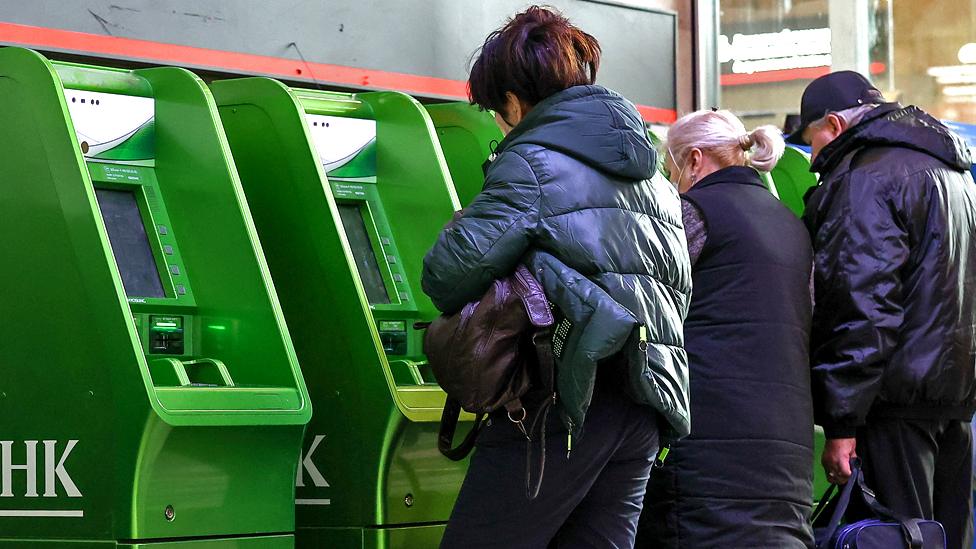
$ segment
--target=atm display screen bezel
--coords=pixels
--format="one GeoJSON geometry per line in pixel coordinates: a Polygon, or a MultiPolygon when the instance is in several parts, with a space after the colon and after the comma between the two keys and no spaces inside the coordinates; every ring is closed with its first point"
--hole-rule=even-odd
{"type": "MultiPolygon", "coordinates": [[[[367,200],[344,199],[336,199],[337,207],[354,207],[358,208],[371,246],[371,250],[378,267],[388,299],[388,303],[369,303],[372,308],[376,309],[395,308],[402,305],[402,301],[396,289],[392,271],[381,241],[372,209],[367,200]]],[[[352,244],[349,240],[349,236],[340,216],[338,223],[355,257],[356,250],[352,250],[352,244]]],[[[363,277],[356,262],[357,274],[362,284],[363,277]]]]}
{"type": "Polygon", "coordinates": [[[145,194],[140,186],[114,186],[95,184],[94,189],[96,201],[109,241],[120,275],[123,279],[123,287],[128,299],[164,299],[174,297],[175,291],[169,287],[165,269],[161,268],[161,246],[155,236],[154,226],[146,221],[147,216],[151,215],[147,206],[145,194]],[[125,288],[125,276],[119,261],[120,259],[111,236],[111,224],[105,219],[105,215],[102,210],[103,205],[99,198],[99,191],[115,193],[123,193],[129,195],[133,198],[142,227],[145,238],[146,247],[149,252],[162,295],[146,295],[130,294],[128,288],[125,288]]]}
{"type": "MultiPolygon", "coordinates": [[[[185,289],[186,294],[178,294],[176,287],[177,284],[169,270],[169,265],[175,262],[182,265],[181,255],[175,242],[170,243],[174,253],[168,257],[164,252],[158,228],[161,224],[167,226],[167,231],[173,231],[164,207],[158,199],[155,206],[151,206],[146,190],[153,186],[153,191],[158,197],[159,193],[152,167],[123,166],[129,170],[134,169],[139,172],[139,181],[130,183],[108,178],[100,172],[106,167],[94,162],[87,162],[92,184],[92,194],[96,211],[101,218],[101,212],[94,194],[95,189],[127,191],[134,193],[143,225],[146,233],[158,273],[163,285],[164,297],[148,297],[123,295],[133,307],[160,305],[194,307],[195,303],[190,284],[185,275],[185,269],[181,268],[182,278],[179,282],[185,289]]],[[[172,233],[168,236],[172,242],[172,233]]]]}

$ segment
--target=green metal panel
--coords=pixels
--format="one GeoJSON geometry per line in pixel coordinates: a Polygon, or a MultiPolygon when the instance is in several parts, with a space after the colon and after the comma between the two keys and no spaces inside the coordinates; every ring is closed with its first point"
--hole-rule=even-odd
{"type": "Polygon", "coordinates": [[[825,436],[822,428],[816,425],[814,435],[813,486],[813,499],[815,503],[819,502],[820,498],[825,494],[830,485],[825,472],[820,463],[820,459],[825,445],[825,436]]]}
{"type": "Polygon", "coordinates": [[[290,535],[277,535],[275,536],[247,537],[228,539],[204,540],[165,542],[157,542],[127,545],[119,544],[118,549],[290,549],[294,547],[294,537],[290,535]]]}
{"type": "Polygon", "coordinates": [[[467,206],[482,189],[484,184],[484,175],[482,166],[499,142],[504,138],[494,119],[493,114],[465,102],[453,102],[427,105],[426,108],[434,125],[462,206],[467,206]]]}
{"type": "Polygon", "coordinates": [[[0,235],[1,281],[7,289],[2,304],[5,332],[0,344],[4,378],[0,385],[0,412],[7,420],[0,446],[14,465],[35,464],[0,478],[11,497],[0,499],[0,546],[23,547],[44,543],[95,547],[162,539],[177,541],[209,536],[212,546],[243,547],[238,541],[217,545],[222,536],[274,534],[275,544],[289,546],[295,519],[291,511],[296,459],[311,406],[209,90],[191,72],[172,68],[120,71],[51,63],[35,52],[18,48],[0,49],[0,98],[9,108],[0,109],[0,235]],[[153,159],[107,165],[83,156],[64,89],[152,98],[155,117],[153,159]],[[161,278],[193,290],[149,298],[126,294],[95,190],[127,190],[140,199],[138,213],[161,278]],[[157,314],[186,322],[185,350],[169,355],[156,354],[146,340],[157,314]],[[167,241],[175,248],[173,256],[158,252],[167,241]]]}
{"type": "Polygon", "coordinates": [[[770,175],[775,185],[776,193],[782,202],[798,216],[802,216],[804,209],[804,196],[807,190],[817,185],[817,176],[810,172],[810,160],[809,155],[795,148],[787,147],[783,156],[769,175],[770,175]]]}
{"type": "Polygon", "coordinates": [[[345,548],[380,549],[413,549],[438,548],[445,529],[445,524],[434,524],[432,525],[418,525],[390,528],[348,529],[334,528],[310,528],[301,530],[296,540],[296,549],[345,548]]]}
{"type": "MultiPolygon", "coordinates": [[[[456,463],[443,458],[436,449],[436,435],[444,394],[429,378],[414,321],[432,319],[437,313],[418,285],[422,258],[458,204],[428,116],[415,100],[396,92],[355,94],[291,90],[276,81],[260,77],[215,82],[211,85],[291,331],[316,410],[308,431],[297,488],[298,547],[373,547],[378,532],[410,530],[414,524],[445,524],[466,469],[466,462],[456,463]],[[315,131],[325,131],[322,115],[376,121],[375,143],[360,150],[375,154],[375,171],[365,159],[355,181],[329,181],[315,145],[315,131]],[[366,254],[383,273],[389,303],[370,303],[357,263],[366,254]],[[339,207],[353,208],[363,219],[368,243],[349,236],[343,223],[339,207]],[[404,347],[393,351],[388,338],[395,324],[405,335],[404,347]]],[[[385,541],[383,547],[425,548],[439,545],[437,533],[419,545],[385,541]]],[[[349,176],[351,172],[335,169],[333,173],[349,176]]]]}
{"type": "Polygon", "coordinates": [[[74,549],[292,549],[295,545],[294,535],[270,535],[257,537],[238,537],[226,539],[214,539],[179,541],[155,541],[142,543],[91,542],[59,539],[40,541],[7,540],[0,538],[0,547],[16,547],[20,549],[57,549],[61,548],[74,549]]]}

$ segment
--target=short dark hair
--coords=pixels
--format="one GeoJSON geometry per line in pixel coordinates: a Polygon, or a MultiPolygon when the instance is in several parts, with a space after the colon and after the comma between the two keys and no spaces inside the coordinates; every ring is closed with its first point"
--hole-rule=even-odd
{"type": "Polygon", "coordinates": [[[506,104],[506,92],[512,92],[521,100],[534,105],[552,95],[574,86],[594,83],[600,62],[601,48],[596,39],[570,23],[568,19],[553,8],[533,6],[509,19],[505,26],[491,33],[477,53],[469,74],[468,89],[470,102],[486,109],[498,111],[506,104]]]}

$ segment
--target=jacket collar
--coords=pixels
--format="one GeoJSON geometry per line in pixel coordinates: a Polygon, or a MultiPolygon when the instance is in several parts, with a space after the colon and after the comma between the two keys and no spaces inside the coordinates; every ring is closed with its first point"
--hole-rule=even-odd
{"type": "Polygon", "coordinates": [[[708,175],[695,184],[689,192],[715,185],[728,183],[761,186],[759,187],[767,188],[758,171],[751,167],[747,166],[730,166],[718,170],[708,175]]]}
{"type": "Polygon", "coordinates": [[[514,142],[520,139],[522,135],[535,129],[545,117],[548,112],[563,103],[591,96],[610,93],[606,88],[595,85],[583,85],[572,87],[553,94],[536,104],[523,119],[516,124],[497,146],[495,151],[499,153],[506,149],[514,142]]]}
{"type": "Polygon", "coordinates": [[[897,103],[888,103],[879,106],[871,111],[856,125],[848,129],[821,150],[817,157],[811,164],[810,171],[816,173],[825,174],[831,172],[851,151],[855,143],[858,133],[868,124],[894,111],[902,109],[901,105],[897,103]]]}

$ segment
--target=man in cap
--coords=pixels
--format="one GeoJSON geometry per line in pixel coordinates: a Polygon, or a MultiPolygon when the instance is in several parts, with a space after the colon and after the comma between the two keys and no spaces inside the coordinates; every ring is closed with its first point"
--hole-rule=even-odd
{"type": "Polygon", "coordinates": [[[800,126],[787,140],[812,146],[812,171],[820,174],[820,183],[808,197],[804,216],[815,250],[815,307],[811,344],[815,416],[828,438],[821,461],[832,483],[843,484],[850,478],[850,457],[861,457],[867,481],[883,504],[906,516],[939,520],[946,529],[949,549],[972,546],[972,436],[970,425],[976,403],[976,186],[969,172],[971,157],[966,145],[944,125],[917,107],[885,102],[880,92],[858,73],[843,70],[815,79],[802,94],[800,126]]]}

